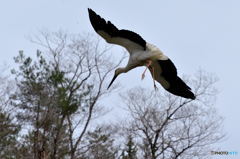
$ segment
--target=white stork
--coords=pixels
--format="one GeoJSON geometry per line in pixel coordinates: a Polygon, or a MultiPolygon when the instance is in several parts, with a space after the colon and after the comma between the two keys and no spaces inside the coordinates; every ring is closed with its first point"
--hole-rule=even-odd
{"type": "Polygon", "coordinates": [[[180,78],[179,78],[177,74],[177,70],[172,61],[160,50],[155,46],[147,42],[138,34],[128,30],[120,30],[116,27],[109,21],[106,21],[97,14],[91,9],[88,9],[90,21],[95,31],[103,38],[109,43],[116,44],[125,47],[130,54],[129,60],[127,66],[123,68],[116,68],[114,76],[108,87],[109,88],[117,77],[119,74],[127,72],[134,68],[141,66],[146,66],[146,68],[142,75],[142,80],[148,67],[153,77],[154,85],[156,89],[155,80],[159,82],[163,87],[167,91],[175,95],[191,99],[195,99],[195,95],[191,92],[191,88],[180,78]]]}

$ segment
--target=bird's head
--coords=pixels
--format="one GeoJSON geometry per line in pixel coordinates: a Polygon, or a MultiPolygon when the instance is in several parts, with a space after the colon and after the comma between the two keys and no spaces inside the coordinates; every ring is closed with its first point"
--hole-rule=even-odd
{"type": "Polygon", "coordinates": [[[117,77],[119,74],[120,76],[120,74],[125,72],[125,69],[123,68],[117,68],[115,71],[114,77],[112,79],[107,89],[111,88],[110,87],[113,83],[117,77]]]}

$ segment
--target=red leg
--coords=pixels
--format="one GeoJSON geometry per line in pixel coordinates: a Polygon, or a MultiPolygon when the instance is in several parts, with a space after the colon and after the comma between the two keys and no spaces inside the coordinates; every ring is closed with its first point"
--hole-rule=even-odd
{"type": "Polygon", "coordinates": [[[146,70],[149,68],[152,63],[152,61],[151,60],[147,60],[146,63],[146,68],[142,74],[142,79],[141,77],[142,81],[145,77],[146,70]]]}
{"type": "Polygon", "coordinates": [[[157,88],[155,80],[155,74],[154,69],[155,71],[154,67],[151,67],[153,76],[153,80],[155,92],[157,89],[157,88]]]}

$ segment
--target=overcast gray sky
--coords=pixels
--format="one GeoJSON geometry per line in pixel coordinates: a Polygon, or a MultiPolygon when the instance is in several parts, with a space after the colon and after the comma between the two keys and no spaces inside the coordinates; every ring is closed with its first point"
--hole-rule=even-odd
{"type": "MultiPolygon", "coordinates": [[[[225,119],[225,131],[228,133],[227,140],[219,144],[220,150],[229,151],[237,151],[239,154],[235,157],[239,158],[240,152],[240,103],[239,105],[240,95],[239,91],[240,73],[240,4],[240,0],[154,0],[149,0],[145,1],[137,0],[67,0],[0,0],[0,43],[1,41],[0,50],[1,50],[0,57],[1,63],[13,64],[12,57],[17,55],[19,50],[24,50],[26,54],[34,54],[37,47],[30,42],[26,37],[37,33],[42,29],[47,29],[51,31],[57,31],[60,29],[73,33],[95,33],[90,24],[86,8],[90,7],[107,20],[111,20],[117,27],[131,30],[140,34],[145,40],[158,46],[168,56],[173,60],[177,67],[180,75],[185,74],[192,75],[200,68],[217,75],[220,80],[216,85],[220,92],[217,100],[216,107],[219,112],[225,119]]],[[[144,68],[140,68],[130,72],[130,73],[119,78],[118,81],[125,81],[130,78],[137,84],[152,86],[152,82],[148,77],[142,82],[140,79],[140,73],[144,68]]],[[[123,50],[115,46],[114,53],[121,53],[123,50]]],[[[130,84],[122,82],[126,85],[130,84]]]]}

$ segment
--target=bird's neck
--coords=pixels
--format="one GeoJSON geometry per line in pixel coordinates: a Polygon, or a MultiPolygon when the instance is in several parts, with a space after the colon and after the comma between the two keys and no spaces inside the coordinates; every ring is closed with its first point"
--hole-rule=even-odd
{"type": "Polygon", "coordinates": [[[121,69],[121,73],[125,73],[129,71],[134,68],[136,67],[131,66],[127,66],[122,68],[121,69]]]}
{"type": "Polygon", "coordinates": [[[128,71],[132,70],[132,69],[137,67],[140,66],[140,65],[136,63],[137,64],[132,64],[128,65],[125,67],[123,67],[119,68],[119,74],[128,72],[128,71]]]}
{"type": "Polygon", "coordinates": [[[119,73],[125,73],[129,71],[128,67],[123,67],[119,69],[119,73]]]}

